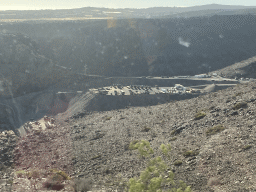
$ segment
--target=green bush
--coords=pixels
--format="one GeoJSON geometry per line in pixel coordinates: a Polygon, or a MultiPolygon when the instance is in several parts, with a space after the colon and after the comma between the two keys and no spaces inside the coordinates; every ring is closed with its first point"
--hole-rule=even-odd
{"type": "MultiPolygon", "coordinates": [[[[174,178],[174,173],[171,171],[167,171],[168,167],[162,157],[160,156],[150,159],[149,158],[148,164],[144,171],[142,171],[139,178],[135,177],[136,178],[131,178],[128,183],[128,191],[131,192],[162,192],[162,188],[168,188],[167,192],[191,192],[191,190],[190,186],[188,186],[182,181],[178,182],[180,183],[175,183],[174,178]]],[[[168,156],[168,153],[171,149],[170,145],[166,145],[162,144],[160,147],[160,149],[165,156],[168,156]]],[[[139,145],[143,143],[144,143],[143,146],[148,146],[146,145],[150,143],[146,141],[136,142],[137,147],[134,147],[138,149],[139,149],[139,145]]],[[[149,147],[151,150],[150,146],[149,147]]]]}
{"type": "Polygon", "coordinates": [[[134,141],[130,143],[129,148],[130,149],[134,150],[137,149],[138,149],[139,153],[141,157],[145,157],[148,156],[148,155],[153,153],[153,149],[150,147],[150,143],[148,141],[142,140],[140,141],[134,141]]]}
{"type": "Polygon", "coordinates": [[[135,147],[136,145],[139,141],[140,140],[135,140],[131,142],[129,146],[130,151],[131,150],[134,150],[138,148],[135,147]]]}
{"type": "Polygon", "coordinates": [[[168,156],[168,152],[172,151],[171,150],[171,148],[170,144],[167,145],[161,144],[160,148],[162,152],[165,156],[168,156]]]}

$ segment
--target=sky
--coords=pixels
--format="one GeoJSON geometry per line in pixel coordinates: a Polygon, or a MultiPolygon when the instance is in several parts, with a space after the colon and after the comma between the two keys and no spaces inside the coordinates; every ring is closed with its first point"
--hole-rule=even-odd
{"type": "Polygon", "coordinates": [[[98,7],[119,8],[137,8],[160,7],[186,7],[200,5],[212,4],[235,5],[256,6],[256,0],[71,0],[15,0],[0,0],[0,10],[22,10],[55,9],[67,9],[74,8],[89,7],[87,6],[94,7],[98,7]]]}

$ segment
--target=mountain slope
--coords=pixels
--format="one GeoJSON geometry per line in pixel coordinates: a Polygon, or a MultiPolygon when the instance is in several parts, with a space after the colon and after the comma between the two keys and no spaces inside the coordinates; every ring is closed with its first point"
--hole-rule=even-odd
{"type": "Polygon", "coordinates": [[[175,178],[184,180],[187,184],[191,185],[194,191],[254,191],[256,184],[254,173],[256,162],[255,149],[256,133],[255,120],[255,94],[256,82],[247,84],[240,84],[236,87],[188,100],[178,101],[156,106],[144,107],[138,107],[121,110],[96,113],[87,116],[79,120],[73,120],[69,122],[72,132],[71,136],[74,144],[74,168],[78,176],[89,178],[93,180],[95,184],[102,185],[106,185],[114,180],[115,176],[120,173],[124,179],[126,179],[137,176],[146,164],[146,160],[138,158],[138,152],[127,149],[131,141],[144,139],[149,141],[152,148],[156,151],[155,156],[159,155],[159,146],[163,143],[165,144],[170,143],[172,147],[171,156],[167,161],[175,173],[175,178]],[[195,121],[195,115],[202,110],[207,115],[200,119],[195,121]],[[190,150],[195,151],[195,155],[184,155],[190,150]],[[174,166],[176,160],[182,161],[181,166],[174,166]],[[212,127],[215,128],[216,133],[210,131],[212,127]],[[149,127],[148,131],[144,131],[145,127],[149,127]],[[223,126],[224,130],[217,130],[223,126]]]}

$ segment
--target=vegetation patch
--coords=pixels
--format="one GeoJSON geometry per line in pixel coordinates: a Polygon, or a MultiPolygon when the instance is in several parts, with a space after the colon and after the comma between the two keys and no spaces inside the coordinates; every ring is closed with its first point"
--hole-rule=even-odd
{"type": "Polygon", "coordinates": [[[215,134],[220,132],[224,130],[226,128],[222,125],[218,125],[216,126],[215,126],[211,128],[206,131],[206,136],[214,135],[215,134]]]}
{"type": "Polygon", "coordinates": [[[110,117],[106,117],[105,120],[109,120],[113,117],[108,116],[110,117]]]}
{"type": "Polygon", "coordinates": [[[239,102],[235,104],[232,109],[235,110],[237,110],[241,108],[246,108],[247,107],[247,103],[245,102],[239,102]]]}
{"type": "Polygon", "coordinates": [[[196,156],[200,153],[198,151],[188,150],[189,151],[186,151],[182,154],[186,157],[196,156]]]}
{"type": "Polygon", "coordinates": [[[171,150],[171,148],[170,144],[164,145],[165,144],[161,144],[160,148],[162,153],[166,156],[168,156],[168,152],[172,151],[171,150]]]}
{"type": "Polygon", "coordinates": [[[176,160],[174,163],[175,166],[178,166],[182,165],[182,161],[180,160],[176,160]]]}
{"type": "Polygon", "coordinates": [[[195,120],[199,120],[205,117],[206,115],[206,113],[202,111],[200,111],[197,113],[196,114],[194,118],[195,120]]]}
{"type": "Polygon", "coordinates": [[[173,141],[177,140],[177,137],[172,137],[172,139],[171,137],[169,141],[173,141]]]}
{"type": "Polygon", "coordinates": [[[177,129],[176,129],[171,132],[171,135],[176,135],[181,133],[184,128],[185,127],[181,127],[177,129]]]}
{"type": "Polygon", "coordinates": [[[43,184],[43,188],[47,188],[49,190],[56,190],[58,191],[64,189],[64,186],[63,181],[72,179],[63,171],[55,169],[51,169],[47,171],[45,170],[39,170],[36,169],[28,171],[20,170],[15,172],[18,178],[28,178],[35,191],[37,191],[36,183],[42,178],[46,178],[46,180],[43,184]]]}
{"type": "Polygon", "coordinates": [[[139,142],[139,140],[135,140],[131,142],[129,146],[129,149],[132,150],[138,149],[134,146],[139,142]]]}
{"type": "Polygon", "coordinates": [[[145,140],[140,140],[142,141],[132,141],[129,146],[129,149],[136,150],[134,149],[138,149],[138,151],[141,157],[144,157],[148,156],[148,155],[153,153],[153,149],[150,147],[150,143],[149,142],[145,140]]]}
{"type": "Polygon", "coordinates": [[[243,150],[247,150],[251,148],[253,146],[249,145],[245,145],[243,148],[243,150]]]}
{"type": "Polygon", "coordinates": [[[62,171],[55,169],[51,169],[49,172],[49,176],[48,176],[46,181],[43,183],[43,187],[48,189],[49,190],[56,190],[58,191],[64,189],[64,186],[63,181],[68,180],[70,180],[70,177],[63,171],[62,171]]]}
{"type": "Polygon", "coordinates": [[[16,174],[18,178],[21,178],[27,175],[27,172],[23,170],[18,170],[20,171],[16,171],[16,174]]]}
{"type": "Polygon", "coordinates": [[[70,177],[66,174],[68,173],[66,173],[63,171],[62,171],[55,169],[51,169],[50,172],[54,174],[56,174],[62,176],[64,180],[70,180],[70,177]]]}
{"type": "MultiPolygon", "coordinates": [[[[136,177],[129,179],[127,187],[127,191],[132,192],[161,192],[164,187],[168,185],[169,191],[174,192],[191,192],[191,187],[186,185],[183,181],[179,181],[179,183],[175,182],[174,179],[175,174],[171,171],[167,171],[171,169],[167,165],[163,158],[160,156],[157,157],[149,159],[148,164],[144,171],[141,172],[139,177],[136,177]]],[[[166,145],[162,144],[160,148],[164,155],[166,156],[167,154],[170,150],[170,145],[166,145]]],[[[178,165],[179,164],[181,163],[177,161],[178,165]]]]}

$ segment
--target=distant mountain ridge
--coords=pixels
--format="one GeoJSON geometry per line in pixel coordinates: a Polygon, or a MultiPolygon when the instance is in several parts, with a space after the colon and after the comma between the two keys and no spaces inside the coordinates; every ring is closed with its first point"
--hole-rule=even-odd
{"type": "MultiPolygon", "coordinates": [[[[138,9],[134,8],[115,8],[93,7],[85,7],[72,9],[68,9],[50,10],[51,9],[43,10],[18,10],[0,11],[1,18],[0,21],[6,19],[30,19],[53,18],[74,18],[78,17],[89,18],[105,18],[110,17],[118,19],[127,18],[157,18],[165,16],[172,16],[176,14],[180,14],[188,12],[195,12],[195,13],[190,16],[197,16],[196,12],[199,12],[198,16],[207,15],[207,13],[203,13],[201,12],[209,10],[215,14],[214,10],[216,10],[216,15],[220,12],[225,15],[239,14],[243,14],[247,13],[255,14],[256,6],[229,5],[213,4],[208,4],[204,5],[187,7],[154,7],[138,9]]],[[[183,16],[182,14],[178,16],[183,16]]]]}

